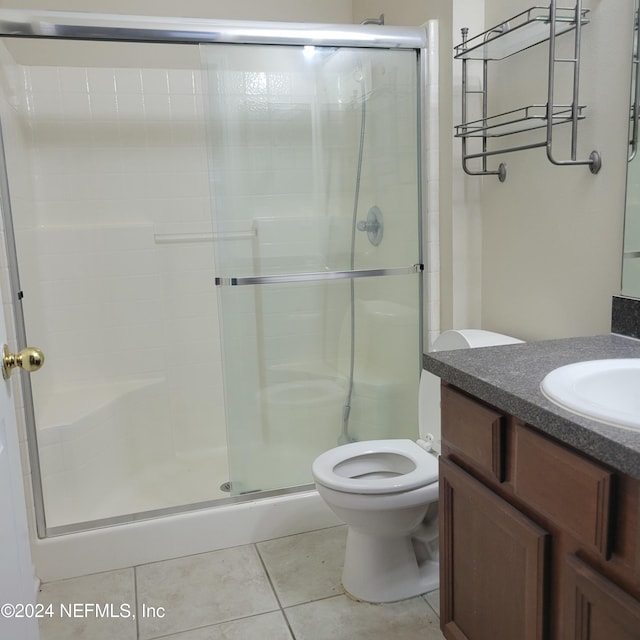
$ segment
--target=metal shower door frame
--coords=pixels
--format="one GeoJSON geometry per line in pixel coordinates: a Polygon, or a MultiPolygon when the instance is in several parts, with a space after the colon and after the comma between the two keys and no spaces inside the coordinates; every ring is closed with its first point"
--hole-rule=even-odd
{"type": "MultiPolygon", "coordinates": [[[[418,224],[419,238],[423,232],[422,218],[427,209],[426,190],[423,186],[429,136],[427,129],[428,32],[426,26],[416,27],[239,21],[89,13],[0,9],[0,37],[5,38],[180,44],[253,44],[375,48],[397,50],[415,50],[418,54],[418,194],[420,213],[418,224]]],[[[37,431],[31,383],[28,376],[21,376],[21,387],[35,510],[36,536],[42,538],[140,520],[138,513],[53,528],[47,527],[37,441],[37,431]]],[[[0,203],[9,275],[10,296],[18,350],[27,346],[25,322],[19,273],[4,143],[0,124],[0,203]]],[[[142,517],[159,517],[188,511],[192,509],[257,499],[250,495],[216,500],[205,503],[181,505],[144,513],[142,517]]],[[[390,269],[388,275],[398,275],[423,271],[423,245],[419,242],[419,264],[390,269]]],[[[354,274],[335,274],[333,278],[369,277],[384,274],[358,272],[354,274]]],[[[265,492],[264,497],[291,493],[291,489],[265,492]]],[[[421,282],[419,303],[421,309],[425,285],[421,282]]],[[[228,285],[246,284],[237,282],[224,282],[228,285]]]]}

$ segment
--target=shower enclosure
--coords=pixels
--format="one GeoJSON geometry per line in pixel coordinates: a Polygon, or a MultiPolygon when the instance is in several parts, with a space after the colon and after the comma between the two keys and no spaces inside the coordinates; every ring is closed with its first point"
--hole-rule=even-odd
{"type": "Polygon", "coordinates": [[[5,171],[2,202],[18,347],[33,344],[46,352],[46,366],[31,378],[21,377],[39,537],[246,500],[310,485],[310,463],[320,452],[349,440],[417,436],[417,394],[422,334],[421,172],[426,66],[423,29],[237,23],[52,13],[29,16],[0,12],[1,105],[5,171]]]}

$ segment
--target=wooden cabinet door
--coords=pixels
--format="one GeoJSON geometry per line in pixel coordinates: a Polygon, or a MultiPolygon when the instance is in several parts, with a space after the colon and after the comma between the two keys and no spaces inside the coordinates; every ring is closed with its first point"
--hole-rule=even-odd
{"type": "Polygon", "coordinates": [[[565,640],[640,640],[640,603],[624,591],[576,557],[568,556],[568,567],[564,590],[565,618],[565,640]]]}
{"type": "Polygon", "coordinates": [[[546,579],[549,550],[549,534],[453,463],[441,458],[440,464],[441,582],[441,624],[444,635],[449,640],[543,640],[546,636],[546,579]]]}

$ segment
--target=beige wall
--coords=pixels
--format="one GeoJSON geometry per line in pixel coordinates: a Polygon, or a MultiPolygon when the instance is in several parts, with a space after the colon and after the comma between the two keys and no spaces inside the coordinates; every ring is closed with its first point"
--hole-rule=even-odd
{"type": "MultiPolygon", "coordinates": [[[[443,283],[443,290],[448,292],[448,298],[443,295],[442,316],[442,328],[479,328],[481,324],[481,283],[482,265],[481,254],[482,228],[481,191],[482,179],[464,174],[461,164],[461,142],[453,137],[453,127],[447,132],[453,144],[451,174],[452,196],[448,240],[443,239],[442,265],[443,273],[450,273],[449,283],[443,283]]],[[[460,43],[462,27],[467,28],[470,33],[481,33],[484,29],[484,0],[453,0],[452,45],[447,54],[453,56],[453,45],[460,43]]],[[[452,125],[461,123],[461,62],[453,60],[452,125]]],[[[470,83],[477,83],[478,68],[469,70],[470,83]]],[[[443,232],[447,231],[447,222],[445,217],[443,232]]]]}
{"type": "Polygon", "coordinates": [[[359,22],[366,18],[376,18],[383,13],[385,17],[385,24],[390,25],[415,26],[420,25],[430,19],[443,17],[451,13],[451,2],[447,0],[432,0],[428,2],[421,0],[353,0],[353,22],[359,22]]]}
{"type": "MultiPolygon", "coordinates": [[[[508,180],[502,185],[494,178],[482,178],[482,326],[529,340],[609,332],[611,296],[620,292],[620,278],[626,168],[626,146],[631,45],[632,0],[623,0],[613,3],[602,0],[587,0],[584,5],[591,9],[591,23],[583,31],[582,62],[580,102],[587,105],[587,120],[580,125],[578,159],[584,159],[596,148],[603,157],[602,171],[594,177],[586,167],[556,167],[548,162],[543,149],[514,153],[501,158],[508,164],[508,180]]],[[[491,106],[499,111],[534,102],[545,102],[546,47],[542,45],[504,62],[501,72],[493,76],[496,100],[491,106]]],[[[523,0],[486,0],[486,25],[493,25],[527,8],[530,4],[523,0]]],[[[558,140],[556,155],[560,158],[569,158],[566,133],[557,126],[558,140]]],[[[514,137],[515,142],[524,143],[534,140],[530,133],[514,137]]]]}

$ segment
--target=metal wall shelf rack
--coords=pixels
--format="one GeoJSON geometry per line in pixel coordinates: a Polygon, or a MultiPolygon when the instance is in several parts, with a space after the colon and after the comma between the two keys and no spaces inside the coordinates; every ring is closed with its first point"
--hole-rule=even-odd
{"type": "Polygon", "coordinates": [[[582,9],[582,0],[578,0],[574,8],[558,8],[555,0],[547,7],[535,6],[470,39],[466,28],[462,28],[462,42],[455,47],[455,58],[462,61],[462,124],[455,126],[455,136],[462,139],[462,162],[464,171],[470,175],[497,175],[502,183],[506,178],[506,165],[502,163],[494,170],[489,169],[487,160],[491,156],[541,147],[545,147],[549,161],[559,166],[588,165],[592,173],[597,174],[601,167],[601,156],[593,150],[587,160],[577,160],[578,122],[584,118],[585,105],[579,105],[580,47],[582,27],[589,22],[588,17],[589,9],[582,9]],[[546,104],[535,104],[490,116],[488,112],[488,62],[501,60],[544,42],[548,42],[549,54],[546,104]],[[572,95],[570,104],[555,104],[554,99],[556,64],[570,64],[572,75],[572,95]],[[499,138],[537,129],[545,129],[546,139],[528,144],[489,149],[488,139],[499,138]],[[559,124],[571,124],[571,156],[569,160],[556,160],[553,149],[553,127],[559,124]],[[561,58],[556,55],[556,37],[569,32],[574,34],[573,57],[561,58]],[[481,89],[469,89],[467,65],[469,61],[482,61],[483,68],[481,89]],[[482,118],[470,121],[468,117],[468,99],[473,94],[482,96],[482,118]],[[481,140],[481,151],[470,153],[467,142],[473,138],[481,140]],[[471,169],[468,162],[480,159],[480,169],[471,169]]]}

